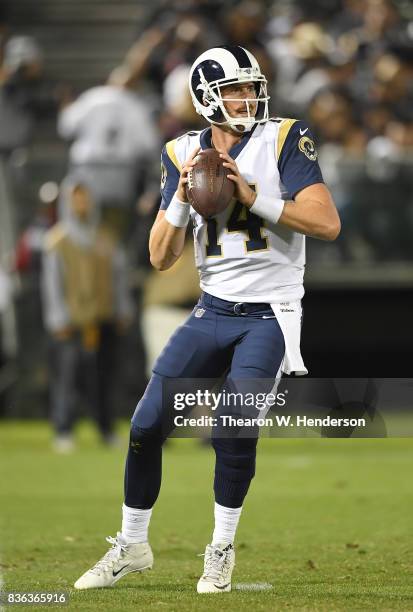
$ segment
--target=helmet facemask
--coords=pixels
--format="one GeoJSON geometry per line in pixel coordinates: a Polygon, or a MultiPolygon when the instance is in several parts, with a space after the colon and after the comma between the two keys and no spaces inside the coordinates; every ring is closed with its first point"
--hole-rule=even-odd
{"type": "Polygon", "coordinates": [[[240,68],[236,78],[230,79],[218,79],[214,81],[208,82],[205,77],[201,68],[198,71],[200,82],[197,88],[203,92],[202,99],[203,105],[192,95],[196,111],[203,116],[211,123],[220,126],[228,125],[235,131],[239,133],[244,133],[250,131],[255,124],[268,121],[268,109],[267,80],[259,71],[252,68],[240,68]],[[222,88],[231,85],[239,85],[243,83],[254,83],[256,94],[255,98],[232,98],[222,97],[222,88]],[[245,105],[246,116],[236,117],[231,116],[225,107],[225,102],[238,102],[245,105]]]}

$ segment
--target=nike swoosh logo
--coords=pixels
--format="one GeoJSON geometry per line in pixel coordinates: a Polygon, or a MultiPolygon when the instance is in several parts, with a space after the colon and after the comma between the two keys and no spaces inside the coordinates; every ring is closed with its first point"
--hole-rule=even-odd
{"type": "Polygon", "coordinates": [[[224,585],[218,585],[214,583],[214,586],[219,589],[221,590],[224,589],[230,585],[230,583],[228,583],[224,585]]]}
{"type": "Polygon", "coordinates": [[[112,573],[115,578],[121,571],[122,571],[126,568],[129,567],[130,564],[128,564],[122,567],[122,568],[115,572],[114,570],[112,573]]]}
{"type": "Polygon", "coordinates": [[[301,128],[299,129],[300,135],[304,135],[308,130],[310,128],[307,128],[303,130],[301,128]]]}

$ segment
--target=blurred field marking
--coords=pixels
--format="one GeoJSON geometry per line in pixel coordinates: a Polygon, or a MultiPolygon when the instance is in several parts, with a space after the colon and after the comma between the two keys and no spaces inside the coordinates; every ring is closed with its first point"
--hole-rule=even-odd
{"type": "Polygon", "coordinates": [[[248,591],[266,591],[271,590],[273,589],[273,585],[269,583],[239,583],[234,585],[233,589],[235,590],[248,591]]]}

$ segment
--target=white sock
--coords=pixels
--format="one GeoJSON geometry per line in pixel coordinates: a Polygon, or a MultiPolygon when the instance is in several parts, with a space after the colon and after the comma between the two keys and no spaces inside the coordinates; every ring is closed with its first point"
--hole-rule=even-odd
{"type": "Polygon", "coordinates": [[[121,534],[125,541],[130,544],[146,542],[148,541],[148,529],[152,511],[152,509],[143,509],[145,510],[131,508],[123,504],[122,509],[122,527],[121,534]]]}
{"type": "Polygon", "coordinates": [[[215,502],[214,510],[215,524],[212,541],[212,545],[223,544],[230,544],[234,543],[235,535],[242,509],[242,507],[238,508],[230,508],[219,505],[215,502]]]}

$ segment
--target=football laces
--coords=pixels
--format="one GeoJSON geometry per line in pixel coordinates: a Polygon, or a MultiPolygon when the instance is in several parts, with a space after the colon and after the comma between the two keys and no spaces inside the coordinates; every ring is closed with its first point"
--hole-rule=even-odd
{"type": "Polygon", "coordinates": [[[188,185],[189,189],[192,189],[194,185],[193,180],[193,173],[192,169],[188,172],[187,176],[188,180],[188,185]]]}

